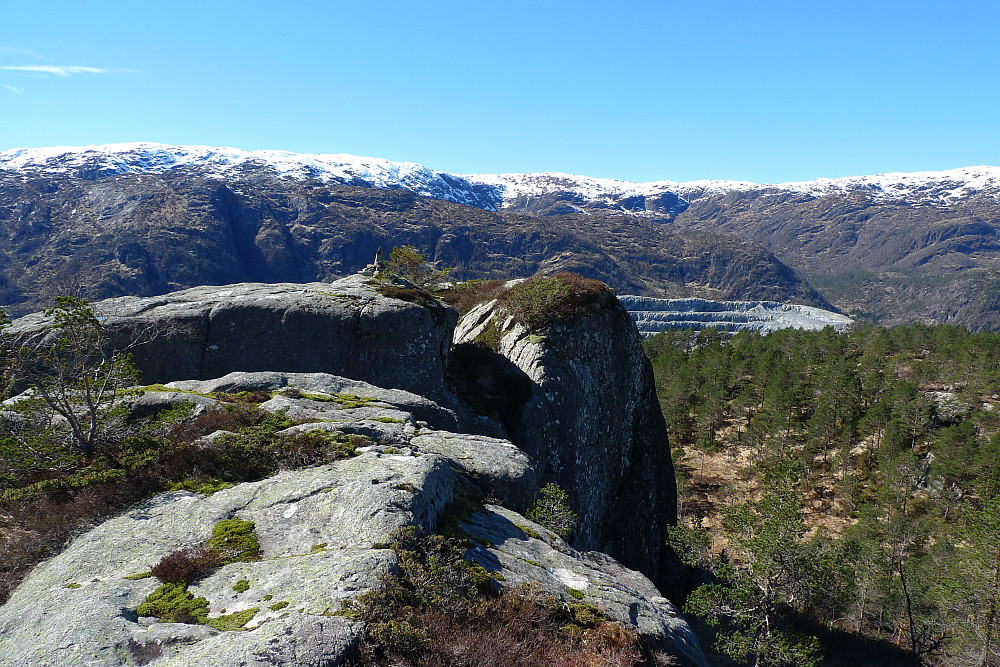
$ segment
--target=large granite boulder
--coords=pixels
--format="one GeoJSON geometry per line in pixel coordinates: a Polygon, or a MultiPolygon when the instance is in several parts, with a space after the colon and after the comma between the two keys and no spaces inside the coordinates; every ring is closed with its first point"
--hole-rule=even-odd
{"type": "MultiPolygon", "coordinates": [[[[333,613],[345,600],[377,585],[380,573],[395,566],[393,551],[383,548],[395,530],[410,525],[433,531],[444,507],[460,492],[495,502],[467,519],[463,529],[483,543],[469,554],[512,585],[530,582],[570,603],[581,594],[598,609],[637,630],[650,643],[699,666],[705,662],[685,622],[641,572],[660,583],[671,584],[665,530],[675,519],[673,472],[650,369],[630,317],[616,302],[573,323],[533,333],[489,304],[474,311],[461,323],[455,339],[467,347],[491,320],[500,333],[497,368],[516,375],[517,396],[499,398],[513,408],[489,418],[478,415],[453,394],[447,381],[464,357],[450,351],[455,311],[435,302],[413,303],[381,295],[360,275],[332,283],[206,287],[151,299],[115,299],[95,305],[112,339],[121,343],[151,333],[133,352],[146,381],[167,383],[131,399],[137,416],[185,401],[207,410],[220,400],[216,392],[267,391],[263,410],[284,411],[295,424],[288,432],[319,430],[365,435],[373,442],[355,458],[278,475],[206,496],[182,492],[159,495],[77,537],[64,552],[37,567],[0,609],[0,665],[338,665],[356,644],[362,628],[333,613]],[[261,561],[226,565],[194,584],[191,591],[210,600],[210,618],[247,611],[252,617],[243,632],[224,632],[205,625],[157,622],[136,616],[136,608],[158,585],[151,578],[135,578],[171,552],[203,542],[216,522],[233,516],[255,522],[263,552],[261,561]],[[547,481],[556,481],[570,492],[582,520],[571,547],[520,515],[547,481]]],[[[14,333],[45,337],[46,317],[37,314],[16,321],[14,333]]]]}
{"type": "MultiPolygon", "coordinates": [[[[331,283],[281,284],[246,283],[233,285],[197,287],[156,297],[120,297],[93,304],[111,339],[120,348],[138,339],[142,343],[132,348],[133,359],[147,383],[214,378],[236,371],[325,372],[440,399],[446,395],[444,374],[457,315],[453,309],[432,299],[423,305],[381,295],[364,276],[354,275],[331,283]]],[[[16,320],[10,330],[15,336],[42,332],[50,319],[38,312],[16,320]]]]}
{"type": "Polygon", "coordinates": [[[394,530],[410,524],[432,530],[440,510],[450,502],[456,486],[455,470],[441,457],[385,456],[371,452],[334,464],[283,473],[261,482],[242,484],[207,497],[182,491],[156,496],[77,538],[63,553],[36,568],[0,610],[0,664],[62,667],[70,665],[112,666],[144,664],[155,659],[157,665],[202,666],[337,664],[358,640],[358,629],[345,619],[332,615],[345,599],[377,586],[380,574],[394,565],[393,552],[383,547],[394,530]],[[211,536],[214,523],[233,517],[255,522],[263,560],[225,565],[189,589],[210,602],[210,617],[257,608],[245,632],[221,632],[207,626],[157,622],[136,615],[136,609],[160,583],[151,577],[135,579],[173,551],[199,544],[211,536]],[[250,586],[241,592],[233,585],[245,579],[250,586]]]}
{"type": "Polygon", "coordinates": [[[570,324],[555,324],[535,333],[512,317],[495,300],[478,305],[461,319],[455,333],[455,346],[476,346],[482,353],[484,333],[498,340],[495,352],[509,362],[509,368],[494,364],[503,373],[518,373],[529,382],[524,402],[507,411],[506,425],[511,441],[534,459],[541,483],[556,482],[569,493],[573,509],[578,513],[581,521],[572,539],[575,548],[607,552],[629,567],[640,570],[664,588],[677,586],[677,565],[666,545],[667,528],[676,522],[676,488],[666,428],[656,396],[652,370],[631,317],[616,300],[597,312],[589,311],[570,324]]]}

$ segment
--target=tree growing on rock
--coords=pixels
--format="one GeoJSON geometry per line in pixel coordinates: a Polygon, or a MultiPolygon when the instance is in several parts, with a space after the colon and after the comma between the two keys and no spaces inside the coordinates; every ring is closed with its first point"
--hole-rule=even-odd
{"type": "Polygon", "coordinates": [[[132,363],[127,350],[113,349],[104,328],[89,303],[77,297],[62,296],[56,298],[55,306],[44,312],[53,319],[44,334],[15,342],[14,358],[18,380],[28,386],[28,392],[17,399],[13,409],[20,417],[19,437],[37,444],[60,444],[90,457],[103,446],[123,437],[127,410],[120,399],[127,388],[138,383],[139,375],[132,363]]]}
{"type": "Polygon", "coordinates": [[[440,269],[435,268],[415,246],[407,245],[403,246],[395,246],[391,252],[389,259],[385,264],[385,274],[402,278],[421,288],[426,289],[439,286],[447,280],[450,268],[440,269]]]}
{"type": "Polygon", "coordinates": [[[571,510],[568,493],[556,484],[550,483],[541,489],[539,498],[526,515],[527,518],[545,527],[565,540],[569,539],[579,522],[578,516],[571,510]]]}

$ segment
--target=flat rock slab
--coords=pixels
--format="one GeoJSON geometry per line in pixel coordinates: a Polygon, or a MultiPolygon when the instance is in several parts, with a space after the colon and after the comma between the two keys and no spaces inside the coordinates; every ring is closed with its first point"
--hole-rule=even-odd
{"type": "MultiPolygon", "coordinates": [[[[167,388],[204,394],[219,392],[264,391],[273,392],[291,388],[309,394],[320,394],[332,398],[347,395],[357,396],[364,401],[384,406],[392,406],[413,415],[415,419],[426,422],[435,428],[443,430],[453,430],[462,425],[464,415],[417,394],[399,389],[388,389],[366,382],[327,373],[233,372],[222,377],[208,380],[180,380],[167,383],[167,388]]],[[[329,409],[333,406],[321,406],[329,409]]]]}
{"type": "Polygon", "coordinates": [[[504,588],[515,588],[522,584],[537,584],[542,591],[570,604],[577,602],[589,603],[612,619],[636,630],[652,648],[665,650],[685,660],[689,666],[708,667],[697,639],[678,609],[658,591],[651,581],[639,572],[625,568],[612,558],[598,552],[577,552],[545,528],[503,507],[488,504],[483,511],[472,514],[459,527],[480,544],[471,550],[471,558],[492,572],[500,572],[504,588]]]}
{"type": "Polygon", "coordinates": [[[104,666],[137,665],[156,657],[172,665],[252,665],[336,663],[357,639],[357,631],[342,619],[331,617],[343,600],[377,585],[381,573],[394,566],[394,553],[384,547],[395,530],[410,524],[432,531],[439,513],[451,500],[456,484],[462,484],[449,462],[437,456],[385,456],[372,452],[332,464],[282,473],[261,482],[242,484],[207,497],[182,491],[159,495],[77,538],[63,553],[37,567],[0,610],[0,665],[81,665],[104,666]],[[127,579],[147,571],[168,553],[206,541],[216,522],[234,516],[255,522],[262,551],[261,562],[227,564],[189,589],[210,601],[210,617],[257,607],[246,632],[218,632],[206,627],[138,619],[134,611],[159,584],[154,578],[127,579]],[[249,589],[238,593],[232,586],[241,579],[249,581],[249,589]],[[299,662],[274,663],[275,656],[292,656],[299,662]],[[278,601],[289,604],[272,611],[278,601]]]}

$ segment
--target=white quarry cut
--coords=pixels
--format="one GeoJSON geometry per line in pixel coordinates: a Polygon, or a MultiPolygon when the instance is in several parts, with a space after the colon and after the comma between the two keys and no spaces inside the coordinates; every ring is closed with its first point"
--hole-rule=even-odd
{"type": "Polygon", "coordinates": [[[831,325],[837,332],[845,330],[853,321],[850,317],[830,311],[809,306],[768,301],[715,301],[695,298],[683,299],[660,299],[640,296],[626,295],[618,298],[634,320],[639,331],[644,336],[655,335],[664,329],[673,328],[701,330],[708,327],[726,328],[733,333],[745,330],[751,330],[764,334],[787,328],[819,330],[831,325]]]}

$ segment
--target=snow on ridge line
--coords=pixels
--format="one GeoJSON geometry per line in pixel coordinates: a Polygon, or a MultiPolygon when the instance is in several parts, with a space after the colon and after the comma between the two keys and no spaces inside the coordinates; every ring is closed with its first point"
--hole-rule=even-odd
{"type": "Polygon", "coordinates": [[[0,152],[0,169],[67,173],[92,163],[114,173],[161,173],[178,166],[195,166],[214,170],[220,174],[247,164],[263,164],[281,176],[348,183],[364,182],[378,188],[404,188],[423,195],[494,210],[499,205],[508,205],[522,196],[530,197],[567,190],[593,201],[673,193],[689,201],[705,196],[735,191],[784,191],[816,196],[859,190],[875,201],[906,200],[921,203],[947,203],[984,190],[993,190],[994,196],[1000,196],[1000,167],[980,166],[933,172],[896,173],[773,184],[718,180],[633,182],[614,179],[588,177],[555,172],[462,175],[436,171],[419,164],[345,154],[302,154],[276,150],[248,150],[202,146],[175,146],[152,143],[127,143],[79,147],[25,148],[0,152]]]}
{"type": "Polygon", "coordinates": [[[47,173],[70,173],[82,167],[95,166],[103,171],[118,174],[164,173],[174,168],[189,166],[203,168],[220,175],[248,164],[263,165],[283,177],[341,182],[346,184],[363,183],[379,188],[404,188],[423,195],[488,208],[500,202],[499,194],[490,198],[489,193],[476,193],[473,184],[458,176],[431,170],[417,163],[392,161],[382,158],[362,157],[346,154],[304,154],[275,150],[248,151],[234,148],[221,148],[193,145],[179,146],[151,143],[125,143],[80,147],[57,147],[34,149],[14,149],[0,152],[0,169],[19,171],[39,171],[47,173]]]}
{"type": "Polygon", "coordinates": [[[1000,190],[1000,167],[981,165],[938,171],[908,172],[894,172],[872,175],[836,178],[822,178],[809,181],[791,182],[775,184],[757,184],[748,182],[704,180],[678,183],[680,194],[693,198],[700,196],[724,193],[729,191],[774,190],[807,194],[817,196],[846,191],[863,191],[876,200],[894,200],[905,199],[950,201],[987,189],[1000,190]]]}
{"type": "Polygon", "coordinates": [[[561,190],[570,189],[579,193],[587,199],[595,199],[603,196],[612,195],[619,197],[641,195],[647,196],[661,194],[665,192],[676,192],[681,183],[666,180],[640,183],[607,178],[598,178],[554,172],[533,173],[479,174],[465,174],[460,176],[472,182],[498,187],[505,194],[505,201],[522,196],[536,196],[561,190]]]}

